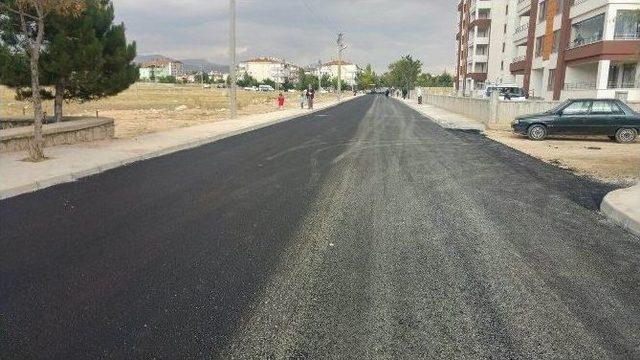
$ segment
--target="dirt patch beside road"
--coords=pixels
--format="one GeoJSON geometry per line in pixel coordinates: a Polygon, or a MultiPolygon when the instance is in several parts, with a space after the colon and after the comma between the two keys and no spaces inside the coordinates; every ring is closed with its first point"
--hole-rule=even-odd
{"type": "Polygon", "coordinates": [[[633,144],[618,144],[605,137],[599,138],[562,137],[549,139],[540,142],[532,141],[508,131],[488,130],[485,135],[489,138],[549,163],[568,169],[579,175],[589,176],[604,182],[626,185],[640,181],[640,141],[633,144]]]}

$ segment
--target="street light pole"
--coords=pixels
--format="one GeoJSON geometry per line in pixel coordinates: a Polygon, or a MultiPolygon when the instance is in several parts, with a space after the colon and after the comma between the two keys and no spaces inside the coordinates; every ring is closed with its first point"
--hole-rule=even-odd
{"type": "Polygon", "coordinates": [[[230,67],[229,75],[230,77],[229,97],[230,117],[231,119],[235,119],[237,115],[236,83],[237,79],[236,72],[236,5],[235,0],[229,0],[230,14],[230,22],[229,45],[230,67]]]}
{"type": "Polygon", "coordinates": [[[339,33],[338,36],[337,43],[338,63],[338,67],[337,90],[337,98],[339,102],[341,100],[342,84],[342,52],[348,47],[346,46],[345,46],[343,41],[344,37],[344,33],[339,33]]]}
{"type": "Polygon", "coordinates": [[[320,59],[318,61],[318,89],[319,91],[323,88],[321,86],[322,74],[322,63],[320,59]]]}

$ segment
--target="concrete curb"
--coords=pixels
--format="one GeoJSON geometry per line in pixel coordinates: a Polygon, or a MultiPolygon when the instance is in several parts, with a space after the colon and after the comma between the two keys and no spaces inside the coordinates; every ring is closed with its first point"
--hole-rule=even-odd
{"type": "Polygon", "coordinates": [[[360,97],[361,96],[357,96],[344,99],[339,102],[315,109],[303,114],[293,115],[240,129],[221,134],[201,138],[181,144],[168,147],[133,156],[87,169],[82,170],[35,181],[31,183],[22,185],[7,189],[0,190],[0,200],[11,198],[22,194],[34,192],[52,186],[75,181],[110,170],[138,162],[171,154],[177,152],[191,149],[221,140],[253,131],[289,121],[312,114],[329,109],[360,97]]]}
{"type": "Polygon", "coordinates": [[[640,184],[629,188],[614,191],[606,195],[601,205],[601,212],[610,219],[636,235],[640,237],[640,184]]]}

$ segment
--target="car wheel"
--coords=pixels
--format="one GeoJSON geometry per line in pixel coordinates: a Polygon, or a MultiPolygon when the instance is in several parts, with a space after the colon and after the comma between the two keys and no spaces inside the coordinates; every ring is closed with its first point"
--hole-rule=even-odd
{"type": "Polygon", "coordinates": [[[631,143],[635,141],[638,135],[637,131],[635,129],[631,128],[622,128],[618,130],[617,131],[615,137],[616,141],[620,143],[631,143]]]}
{"type": "Polygon", "coordinates": [[[534,124],[528,128],[527,134],[528,138],[535,141],[539,141],[544,140],[547,136],[548,132],[546,127],[544,125],[538,124],[534,124]]]}

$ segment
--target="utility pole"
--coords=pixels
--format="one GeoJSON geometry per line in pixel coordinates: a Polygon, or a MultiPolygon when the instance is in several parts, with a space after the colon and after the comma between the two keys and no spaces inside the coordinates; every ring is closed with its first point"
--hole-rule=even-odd
{"type": "Polygon", "coordinates": [[[201,65],[201,86],[204,90],[204,65],[201,65]]]}
{"type": "Polygon", "coordinates": [[[323,88],[321,86],[322,74],[322,70],[321,72],[322,67],[322,63],[320,59],[318,61],[318,87],[319,87],[318,91],[319,91],[323,88]]]}
{"type": "Polygon", "coordinates": [[[234,120],[237,116],[236,83],[237,79],[236,72],[236,5],[235,0],[229,0],[230,14],[230,22],[229,45],[230,66],[229,73],[230,80],[229,95],[230,118],[234,120]]]}
{"type": "Polygon", "coordinates": [[[342,84],[341,77],[342,79],[342,52],[348,47],[343,43],[344,38],[344,34],[339,32],[337,42],[338,64],[338,68],[337,91],[337,98],[339,102],[341,100],[342,84]]]}

